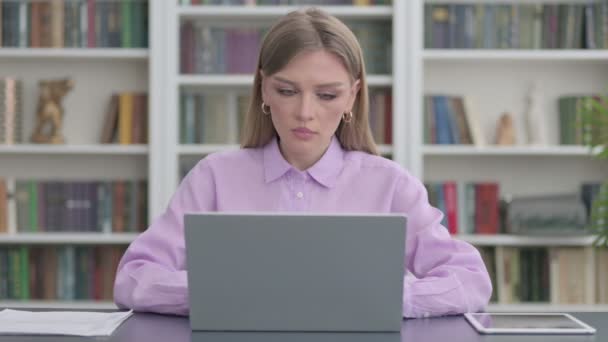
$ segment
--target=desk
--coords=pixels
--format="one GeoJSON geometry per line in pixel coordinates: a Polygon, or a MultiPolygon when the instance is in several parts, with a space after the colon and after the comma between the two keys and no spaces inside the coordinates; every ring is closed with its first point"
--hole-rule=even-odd
{"type": "Polygon", "coordinates": [[[441,341],[454,342],[525,342],[529,341],[574,342],[608,341],[608,311],[599,313],[573,313],[574,316],[589,324],[597,329],[596,335],[574,335],[568,336],[546,335],[535,336],[529,335],[479,335],[465,320],[463,316],[404,320],[401,334],[395,333],[266,333],[190,332],[188,318],[142,313],[136,313],[118,328],[110,338],[94,338],[59,336],[0,336],[0,342],[17,341],[49,342],[94,341],[123,342],[303,342],[433,342],[441,341]]]}

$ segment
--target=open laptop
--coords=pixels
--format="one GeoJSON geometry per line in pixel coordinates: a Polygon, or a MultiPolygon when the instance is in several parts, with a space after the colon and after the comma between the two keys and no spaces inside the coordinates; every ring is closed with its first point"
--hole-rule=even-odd
{"type": "Polygon", "coordinates": [[[325,214],[321,215],[252,213],[195,213],[185,215],[185,235],[190,307],[190,322],[192,330],[223,331],[387,331],[400,331],[402,318],[402,298],[405,261],[405,234],[406,218],[400,215],[384,214],[377,215],[325,214]]]}

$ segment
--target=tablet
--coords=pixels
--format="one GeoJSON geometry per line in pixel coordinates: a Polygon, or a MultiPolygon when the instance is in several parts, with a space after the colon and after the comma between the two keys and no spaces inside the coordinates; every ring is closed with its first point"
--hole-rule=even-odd
{"type": "Polygon", "coordinates": [[[597,330],[568,314],[562,313],[465,313],[465,317],[469,322],[479,333],[488,334],[594,334],[597,330]]]}

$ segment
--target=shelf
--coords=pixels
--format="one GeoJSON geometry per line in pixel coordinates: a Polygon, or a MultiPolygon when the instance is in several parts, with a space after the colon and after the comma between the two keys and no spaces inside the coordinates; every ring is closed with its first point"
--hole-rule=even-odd
{"type": "Polygon", "coordinates": [[[608,305],[604,304],[561,304],[539,303],[528,303],[506,304],[497,304],[493,303],[488,305],[486,311],[489,312],[601,312],[608,311],[608,305]]]}
{"type": "Polygon", "coordinates": [[[425,61],[451,61],[460,60],[473,62],[486,61],[518,61],[527,62],[534,61],[547,62],[551,61],[576,62],[588,62],[593,61],[603,63],[608,63],[608,50],[523,50],[505,49],[501,50],[483,49],[426,49],[422,51],[422,56],[425,61]]]}
{"type": "MultiPolygon", "coordinates": [[[[301,8],[301,6],[206,6],[208,5],[198,6],[180,6],[177,11],[178,15],[184,19],[201,19],[242,21],[244,19],[275,19],[297,9],[301,8]]],[[[382,6],[322,6],[321,8],[327,12],[342,19],[388,19],[392,18],[393,12],[392,6],[382,6]]]]}
{"type": "Polygon", "coordinates": [[[588,147],[582,146],[488,146],[482,147],[470,145],[427,145],[422,148],[422,153],[426,156],[561,156],[584,157],[591,157],[593,154],[588,147]]]}
{"type": "MultiPolygon", "coordinates": [[[[253,83],[253,76],[249,75],[219,74],[198,74],[194,75],[182,75],[178,76],[178,84],[182,86],[192,87],[201,86],[224,86],[231,87],[236,86],[247,87],[251,87],[253,83]]],[[[369,86],[392,86],[392,77],[389,75],[367,75],[367,81],[369,86]]]]}
{"type": "MultiPolygon", "coordinates": [[[[235,144],[190,144],[186,145],[178,145],[178,154],[182,156],[200,156],[215,152],[231,150],[235,150],[239,148],[239,145],[235,144]]],[[[378,145],[378,148],[381,155],[387,155],[392,153],[392,145],[378,145]]]]}
{"type": "Polygon", "coordinates": [[[148,59],[149,55],[148,49],[142,48],[135,48],[131,49],[123,48],[0,48],[0,58],[35,58],[46,59],[50,58],[95,59],[127,59],[129,60],[148,59]]]}
{"type": "Polygon", "coordinates": [[[27,233],[5,234],[0,234],[0,245],[5,244],[96,244],[130,244],[140,233],[113,233],[109,234],[105,233],[58,232],[41,232],[39,233],[27,233]]]}
{"type": "Polygon", "coordinates": [[[455,235],[454,238],[468,242],[476,246],[591,246],[596,238],[595,236],[534,236],[514,235],[498,234],[494,235],[473,234],[469,235],[455,235]]]}
{"type": "Polygon", "coordinates": [[[37,155],[41,154],[66,155],[81,155],[85,154],[94,155],[148,155],[148,145],[129,145],[107,144],[81,145],[75,145],[25,144],[16,144],[14,145],[0,145],[0,155],[6,154],[21,155],[26,154],[37,155]]]}
{"type": "Polygon", "coordinates": [[[27,300],[27,301],[10,300],[0,301],[0,308],[25,309],[65,309],[82,310],[93,309],[97,310],[102,309],[119,309],[112,301],[88,301],[84,300],[64,301],[27,300]]]}

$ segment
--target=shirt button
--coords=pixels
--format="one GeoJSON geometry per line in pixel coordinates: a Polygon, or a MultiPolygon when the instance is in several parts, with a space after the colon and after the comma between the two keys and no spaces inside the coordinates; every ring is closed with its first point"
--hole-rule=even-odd
{"type": "Polygon", "coordinates": [[[296,195],[297,197],[301,199],[302,197],[303,199],[304,195],[302,192],[298,192],[296,195]]]}

